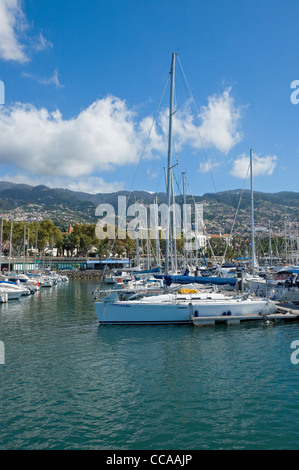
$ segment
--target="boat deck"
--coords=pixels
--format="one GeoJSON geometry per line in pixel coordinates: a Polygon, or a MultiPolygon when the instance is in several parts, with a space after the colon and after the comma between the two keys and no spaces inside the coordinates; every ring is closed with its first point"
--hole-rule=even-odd
{"type": "Polygon", "coordinates": [[[195,317],[192,318],[193,324],[196,326],[213,326],[217,323],[225,323],[228,325],[235,325],[245,321],[299,321],[299,306],[289,303],[282,303],[276,302],[277,312],[272,314],[255,314],[239,316],[224,316],[195,317]]]}

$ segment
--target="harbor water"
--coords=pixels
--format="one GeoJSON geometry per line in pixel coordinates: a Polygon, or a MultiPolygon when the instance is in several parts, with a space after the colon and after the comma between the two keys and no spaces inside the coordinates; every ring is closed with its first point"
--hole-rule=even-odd
{"type": "Polygon", "coordinates": [[[0,410],[0,449],[15,450],[59,449],[64,450],[132,450],[299,449],[299,366],[294,348],[295,341],[299,341],[299,323],[277,323],[247,322],[232,326],[221,324],[211,327],[196,327],[192,325],[122,326],[98,326],[91,292],[98,286],[96,281],[71,280],[14,301],[0,305],[0,339],[4,347],[5,359],[0,366],[1,393],[0,410]]]}

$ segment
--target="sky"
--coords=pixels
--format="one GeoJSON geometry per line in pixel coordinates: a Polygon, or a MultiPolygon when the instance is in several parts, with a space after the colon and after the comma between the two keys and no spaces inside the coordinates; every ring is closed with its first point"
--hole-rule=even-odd
{"type": "Polygon", "coordinates": [[[298,191],[299,119],[299,69],[298,0],[103,0],[0,0],[0,180],[68,189],[93,193],[127,190],[165,191],[165,173],[168,149],[169,82],[172,53],[176,53],[172,157],[175,193],[182,194],[182,172],[186,173],[186,192],[195,195],[250,187],[249,168],[249,153],[253,149],[253,190],[271,193],[282,191],[298,191]]]}

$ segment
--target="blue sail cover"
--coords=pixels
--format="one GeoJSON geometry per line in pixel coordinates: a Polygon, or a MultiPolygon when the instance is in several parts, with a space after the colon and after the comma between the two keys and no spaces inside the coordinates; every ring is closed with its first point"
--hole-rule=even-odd
{"type": "Polygon", "coordinates": [[[161,267],[157,267],[149,270],[135,271],[131,271],[132,274],[147,274],[161,272],[161,267]]]}
{"type": "Polygon", "coordinates": [[[225,285],[236,286],[237,278],[210,277],[200,277],[184,275],[154,275],[155,278],[160,279],[164,278],[166,286],[170,286],[172,283],[181,284],[190,284],[194,283],[205,284],[225,285]]]}

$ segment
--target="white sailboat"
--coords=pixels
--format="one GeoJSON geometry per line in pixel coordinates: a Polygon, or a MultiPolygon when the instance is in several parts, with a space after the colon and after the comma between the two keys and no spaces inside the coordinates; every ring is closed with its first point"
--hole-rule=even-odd
{"type": "Polygon", "coordinates": [[[124,301],[120,301],[116,293],[111,295],[99,302],[95,302],[95,306],[97,318],[100,324],[185,324],[193,323],[193,318],[206,317],[242,317],[250,315],[264,315],[275,313],[276,309],[275,305],[271,300],[266,301],[262,299],[254,299],[244,296],[235,296],[229,297],[219,292],[199,292],[162,294],[157,296],[145,297],[139,300],[124,301]]]}
{"type": "MultiPolygon", "coordinates": [[[[136,300],[120,301],[116,292],[99,301],[95,301],[95,309],[99,324],[173,324],[191,323],[194,317],[209,317],[259,315],[274,313],[276,308],[273,302],[262,299],[253,299],[242,296],[230,297],[218,292],[201,292],[195,289],[179,289],[174,293],[165,293],[155,296],[146,297],[136,300]]],[[[172,164],[171,160],[172,148],[172,129],[174,86],[175,64],[176,54],[172,54],[170,97],[169,126],[167,181],[167,197],[168,209],[171,204],[171,198],[172,164]]],[[[167,228],[165,251],[165,279],[169,278],[170,230],[169,224],[167,228]]]]}

